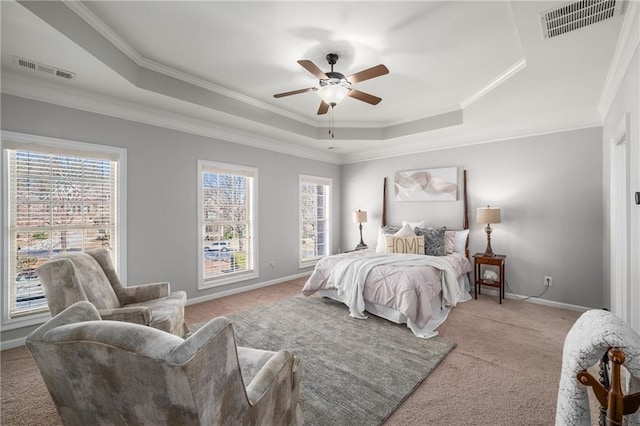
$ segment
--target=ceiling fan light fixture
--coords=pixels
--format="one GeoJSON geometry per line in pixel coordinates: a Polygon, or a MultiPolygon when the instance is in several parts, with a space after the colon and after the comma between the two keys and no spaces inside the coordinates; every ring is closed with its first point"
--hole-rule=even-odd
{"type": "Polygon", "coordinates": [[[347,94],[349,90],[348,88],[342,81],[332,82],[330,80],[321,82],[321,87],[317,91],[318,96],[320,97],[322,101],[329,105],[333,107],[339,103],[347,94]]]}
{"type": "Polygon", "coordinates": [[[334,71],[334,66],[338,59],[338,55],[334,53],[329,53],[326,57],[327,61],[331,67],[331,71],[324,72],[310,60],[300,60],[296,62],[317,78],[319,82],[319,88],[312,87],[274,94],[275,99],[303,93],[315,91],[322,101],[317,111],[317,115],[323,115],[330,111],[347,96],[372,105],[376,105],[383,99],[355,89],[351,89],[352,83],[357,83],[381,76],[389,73],[388,68],[382,64],[369,68],[346,77],[342,73],[334,71]]]}

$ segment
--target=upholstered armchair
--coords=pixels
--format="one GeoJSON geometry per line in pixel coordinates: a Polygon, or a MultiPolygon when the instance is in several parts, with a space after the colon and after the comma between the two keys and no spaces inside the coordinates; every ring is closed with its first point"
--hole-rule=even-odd
{"type": "Polygon", "coordinates": [[[173,425],[302,425],[302,415],[299,405],[299,387],[302,371],[300,359],[288,351],[272,352],[236,346],[232,324],[224,317],[215,318],[185,339],[159,330],[131,323],[101,320],[98,311],[91,303],[82,301],[74,304],[31,333],[27,338],[26,345],[36,362],[64,425],[111,425],[126,424],[173,425]]]}
{"type": "Polygon", "coordinates": [[[640,412],[636,404],[634,411],[632,399],[637,404],[640,393],[640,334],[628,324],[611,312],[600,309],[594,309],[585,312],[581,315],[568,332],[563,347],[562,366],[556,408],[556,426],[597,424],[592,422],[590,405],[588,395],[592,390],[602,406],[601,396],[609,404],[602,405],[608,410],[606,424],[640,425],[640,412]],[[610,348],[620,349],[624,355],[616,354],[616,360],[611,359],[608,377],[611,382],[610,388],[604,388],[597,379],[584,377],[586,370],[598,364],[606,353],[611,354],[610,348]],[[620,378],[621,367],[626,370],[626,389],[617,389],[615,385],[616,377],[620,378]],[[623,413],[627,413],[623,421],[619,418],[623,413]],[[577,380],[580,372],[581,379],[577,380]]]}
{"type": "Polygon", "coordinates": [[[98,310],[103,319],[124,321],[153,327],[183,337],[188,330],[184,320],[184,307],[186,303],[186,292],[178,291],[170,294],[170,286],[167,282],[128,287],[122,286],[112,263],[109,251],[105,249],[97,249],[84,252],[70,252],[55,256],[37,269],[51,314],[55,315],[74,303],[80,301],[90,301],[98,310]]]}

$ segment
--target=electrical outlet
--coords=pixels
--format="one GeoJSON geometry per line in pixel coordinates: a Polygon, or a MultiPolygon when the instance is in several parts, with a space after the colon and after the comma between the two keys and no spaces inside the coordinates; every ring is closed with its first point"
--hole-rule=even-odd
{"type": "Polygon", "coordinates": [[[552,282],[552,277],[550,276],[545,276],[544,278],[544,282],[545,286],[549,287],[553,285],[552,282]]]}
{"type": "Polygon", "coordinates": [[[270,261],[269,264],[271,269],[275,269],[276,265],[275,266],[275,261],[270,261]]]}

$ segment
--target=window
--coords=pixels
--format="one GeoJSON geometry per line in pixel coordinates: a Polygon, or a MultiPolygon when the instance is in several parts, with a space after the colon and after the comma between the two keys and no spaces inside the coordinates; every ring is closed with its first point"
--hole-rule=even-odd
{"type": "Polygon", "coordinates": [[[199,243],[198,249],[199,269],[199,288],[207,288],[258,277],[254,267],[256,260],[255,245],[256,225],[255,216],[257,177],[257,169],[242,166],[198,160],[199,190],[198,205],[199,243]]]}
{"type": "Polygon", "coordinates": [[[3,246],[9,255],[5,260],[6,285],[3,289],[7,303],[3,307],[3,323],[9,323],[27,319],[48,311],[41,284],[35,269],[57,253],[107,247],[112,251],[114,264],[118,265],[118,254],[121,244],[119,221],[120,170],[125,154],[124,150],[95,145],[3,132],[3,152],[4,184],[3,213],[5,228],[3,246]]]}
{"type": "Polygon", "coordinates": [[[331,179],[319,177],[300,175],[299,182],[299,209],[300,231],[300,267],[305,267],[311,265],[324,256],[328,255],[330,251],[329,231],[330,227],[330,199],[331,179]]]}

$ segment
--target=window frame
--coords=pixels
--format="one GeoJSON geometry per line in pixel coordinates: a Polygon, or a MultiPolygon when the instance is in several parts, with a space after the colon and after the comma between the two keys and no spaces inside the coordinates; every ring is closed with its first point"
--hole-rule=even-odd
{"type": "Polygon", "coordinates": [[[258,169],[254,167],[206,160],[197,159],[197,240],[198,278],[197,289],[202,290],[214,288],[230,284],[254,279],[259,277],[258,234],[258,169]],[[214,169],[222,169],[230,171],[236,171],[240,174],[245,175],[251,175],[252,181],[252,187],[250,193],[250,201],[249,214],[251,230],[250,248],[252,255],[252,270],[232,273],[227,276],[208,278],[204,278],[204,235],[206,227],[203,215],[204,202],[203,197],[203,173],[214,169]]]}
{"type": "MultiPolygon", "coordinates": [[[[98,155],[102,157],[106,156],[113,157],[117,165],[116,194],[116,229],[118,246],[116,252],[117,271],[122,283],[126,285],[127,266],[126,261],[127,234],[126,215],[126,191],[127,149],[110,146],[7,131],[1,131],[0,150],[2,154],[2,169],[0,175],[0,186],[2,193],[2,248],[5,253],[9,253],[11,229],[9,206],[10,201],[9,156],[8,150],[16,146],[27,151],[53,152],[58,151],[67,152],[71,155],[85,155],[89,157],[98,155]]],[[[1,263],[2,289],[1,317],[2,331],[40,324],[51,318],[51,314],[47,312],[35,313],[10,319],[10,289],[8,284],[11,280],[9,266],[9,256],[5,255],[1,263]]]]}
{"type": "Polygon", "coordinates": [[[333,182],[332,178],[302,174],[300,174],[298,186],[298,230],[299,234],[298,239],[298,260],[300,269],[315,266],[319,261],[323,257],[331,254],[331,249],[332,239],[331,235],[332,225],[332,217],[331,213],[332,203],[333,182]],[[302,245],[303,233],[302,229],[303,221],[301,207],[302,196],[301,189],[303,183],[307,184],[311,183],[328,187],[325,198],[326,202],[324,219],[326,224],[326,253],[308,260],[303,260],[303,249],[302,245]]]}

